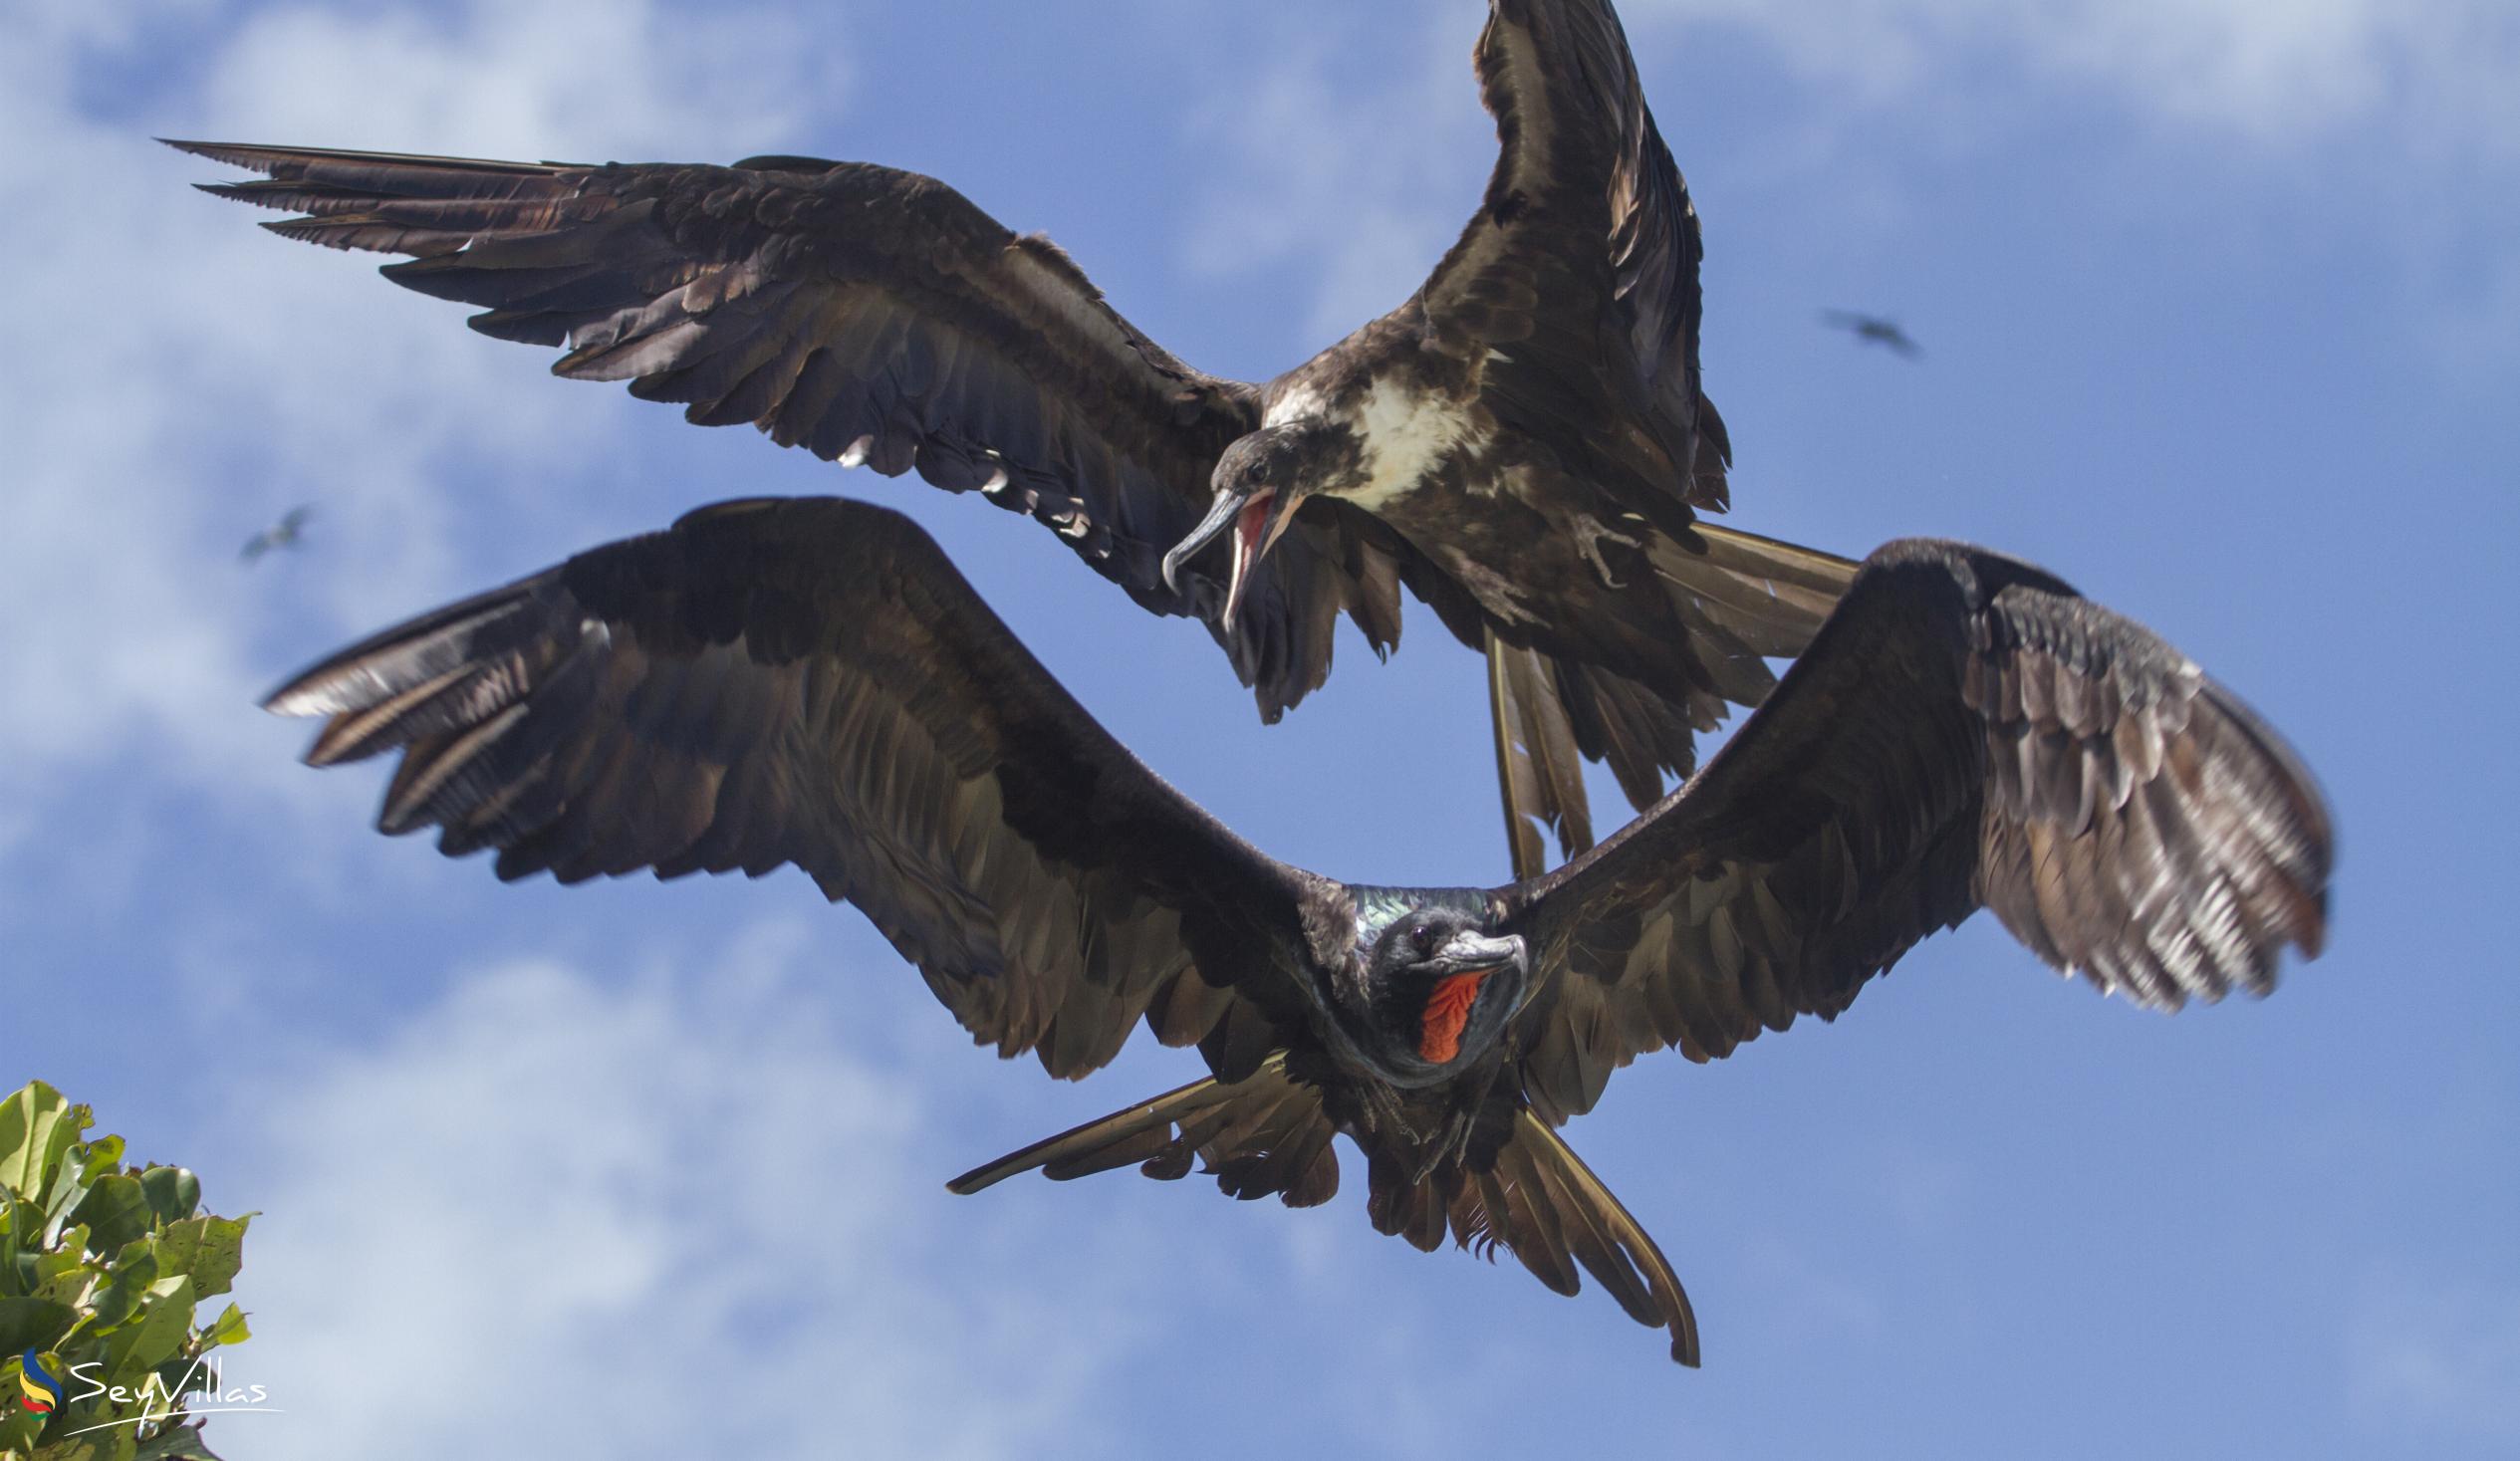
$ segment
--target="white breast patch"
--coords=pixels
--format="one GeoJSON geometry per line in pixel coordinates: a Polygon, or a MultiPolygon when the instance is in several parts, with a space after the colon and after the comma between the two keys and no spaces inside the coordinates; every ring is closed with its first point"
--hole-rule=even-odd
{"type": "Polygon", "coordinates": [[[1473,432],[1468,415],[1445,399],[1415,392],[1389,379],[1376,380],[1363,398],[1352,426],[1360,440],[1368,480],[1363,487],[1341,495],[1370,511],[1412,489],[1451,454],[1472,440],[1473,432]]]}

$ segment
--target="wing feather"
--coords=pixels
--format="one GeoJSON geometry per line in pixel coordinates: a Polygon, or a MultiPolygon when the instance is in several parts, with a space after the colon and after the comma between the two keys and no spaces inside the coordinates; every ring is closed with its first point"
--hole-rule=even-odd
{"type": "Polygon", "coordinates": [[[1805,1013],[1832,1018],[1918,940],[1985,905],[2041,960],[2142,1004],[2164,1008],[2272,988],[2284,945],[2314,958],[2322,945],[2333,845],[2330,816],[2309,773],[2254,712],[2161,639],[2026,564],[1959,545],[1915,539],[1877,551],[1802,659],[1703,772],[1652,812],[1549,877],[1513,891],[1549,979],[1518,1018],[1525,1089],[1551,1121],[1589,1109],[1615,1067],[1665,1045],[1710,1060],[1805,1013]]]}
{"type": "Polygon", "coordinates": [[[437,825],[449,854],[495,847],[503,879],[547,871],[564,882],[652,868],[659,875],[799,865],[833,898],[859,904],[978,1040],[1009,1056],[1032,1050],[1054,1076],[1079,1077],[1109,1062],[1141,1018],[1168,1044],[1222,1040],[1232,1065],[1281,1046],[1302,1026],[1301,992],[1281,971],[1302,949],[1300,903],[1317,882],[1260,854],[1144,770],[1077,705],[975,596],[931,541],[899,515],[861,503],[803,499],[720,505],[688,516],[668,532],[596,549],[544,574],[410,621],[331,657],[273,693],[272,710],[331,717],[308,759],[319,765],[401,749],[378,825],[390,833],[437,825]]]}
{"type": "Polygon", "coordinates": [[[1484,103],[1496,122],[1501,150],[1480,209],[1424,286],[1421,297],[1437,333],[1480,347],[1487,400],[1509,424],[1590,425],[1580,436],[1599,460],[1563,464],[1599,481],[1623,483],[1638,492],[1638,511],[1724,507],[1729,444],[1721,422],[1701,390],[1699,360],[1701,230],[1684,182],[1653,121],[1623,28],[1608,0],[1494,0],[1474,57],[1484,103]]]}
{"type": "Polygon", "coordinates": [[[936,179],[870,164],[775,156],[732,165],[522,163],[336,150],[175,141],[177,147],[266,176],[204,190],[300,215],[268,225],[285,236],[333,247],[414,256],[382,271],[401,286],[478,307],[473,327],[500,339],[566,348],[553,369],[568,378],[626,381],[637,397],[676,403],[699,425],[754,424],[780,443],[893,476],[915,469],[928,481],[1032,516],[1148,609],[1206,620],[1271,719],[1325,680],[1337,613],[1350,610],[1381,650],[1396,642],[1397,613],[1381,613],[1371,579],[1394,576],[1389,544],[1359,539],[1351,514],[1315,513],[1257,568],[1234,635],[1218,627],[1225,586],[1194,566],[1176,594],[1161,581],[1160,556],[1198,520],[1217,455],[1258,423],[1255,388],[1192,369],[1133,327],[1064,253],[1043,238],[1017,235],[936,179]]]}

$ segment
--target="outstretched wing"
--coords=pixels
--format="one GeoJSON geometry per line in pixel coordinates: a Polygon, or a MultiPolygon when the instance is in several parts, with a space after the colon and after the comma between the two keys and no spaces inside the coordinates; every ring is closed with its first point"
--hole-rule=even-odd
{"type": "Polygon", "coordinates": [[[2329,813],[2306,769],[2250,709],[2158,637],[2024,563],[1962,545],[1914,539],[1878,550],[1803,657],[1698,777],[1599,849],[1513,896],[1550,979],[1518,1019],[1526,1090],[1553,1120],[1591,1108],[1613,1069],[1667,1045],[1704,1061],[1809,1012],[1831,1019],[1917,940],[1987,905],[2040,959],[2150,1006],[2271,990],[2285,944],[2314,957],[2322,943],[2333,846],[2329,813]]]}
{"type": "MultiPolygon", "coordinates": [[[[625,381],[642,398],[685,403],[695,424],[753,423],[780,443],[893,476],[914,468],[931,483],[1030,514],[1150,610],[1201,616],[1217,634],[1224,585],[1192,573],[1175,595],[1160,580],[1160,556],[1198,521],[1217,455],[1258,423],[1254,388],[1193,370],[1135,330],[1058,248],[1040,236],[1017,236],[941,181],[872,164],[767,156],[732,165],[528,163],[177,141],[179,148],[266,175],[264,180],[204,185],[212,193],[302,215],[266,225],[282,235],[328,246],[417,256],[382,271],[404,287],[483,308],[472,327],[500,339],[569,348],[553,368],[569,378],[625,381]]],[[[1324,680],[1337,613],[1348,609],[1380,648],[1397,638],[1397,572],[1385,541],[1362,542],[1350,518],[1318,514],[1263,564],[1226,649],[1272,719],[1324,680]]]]}
{"type": "Polygon", "coordinates": [[[1633,804],[1642,809],[1659,798],[1666,773],[1684,776],[1695,766],[1694,736],[1721,722],[1728,704],[1758,704],[1773,682],[1764,658],[1797,654],[1853,572],[1845,560],[1695,524],[1693,510],[1725,508],[1729,439],[1702,387],[1698,362],[1700,231],[1684,182],[1657,130],[1618,17],[1606,0],[1494,0],[1474,58],[1484,103],[1496,122],[1501,149],[1480,208],[1416,297],[1434,339],[1474,369],[1481,405],[1504,427],[1517,455],[1509,489],[1542,501],[1576,502],[1604,493],[1645,533],[1651,564],[1685,632],[1659,638],[1685,668],[1639,683],[1567,658],[1526,666],[1496,692],[1509,824],[1530,817],[1555,826],[1570,852],[1585,845],[1583,800],[1528,759],[1564,723],[1583,757],[1608,761],[1633,804]]]}
{"type": "Polygon", "coordinates": [[[799,865],[833,898],[860,906],[975,1037],[1009,1057],[1032,1049],[1055,1077],[1080,1077],[1112,1060],[1141,1015],[1167,1044],[1201,1043],[1222,1074],[1236,1075],[1303,1026],[1301,992],[1280,970],[1298,965],[1308,875],[1268,859],[1151,774],[1104,731],[1021,645],[920,529],[890,510],[830,498],[727,503],[400,625],[323,661],[271,695],[271,710],[332,717],[307,756],[319,767],[400,748],[378,826],[390,834],[436,825],[449,855],[494,847],[501,878],[549,871],[564,882],[652,868],[658,877],[799,865]]]}
{"type": "Polygon", "coordinates": [[[1420,295],[1433,329],[1482,365],[1482,399],[1509,428],[1579,444],[1586,458],[1558,463],[1565,471],[1630,494],[1637,510],[1667,524],[1686,517],[1686,505],[1723,508],[1729,444],[1720,418],[1702,393],[1698,356],[1701,234],[1686,186],[1655,126],[1620,22],[1608,0],[1494,0],[1474,58],[1485,106],[1496,120],[1501,150],[1480,210],[1426,283],[1420,295]]]}

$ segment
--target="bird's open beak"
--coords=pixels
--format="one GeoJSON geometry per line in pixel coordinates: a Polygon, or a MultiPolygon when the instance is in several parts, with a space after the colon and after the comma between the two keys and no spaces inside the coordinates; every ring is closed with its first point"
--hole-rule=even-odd
{"type": "Polygon", "coordinates": [[[1232,530],[1227,598],[1221,622],[1229,629],[1235,623],[1250,571],[1286,532],[1301,497],[1272,490],[1241,491],[1227,489],[1218,491],[1205,516],[1190,534],[1165,554],[1160,571],[1166,587],[1178,593],[1177,573],[1180,567],[1230,526],[1232,530]]]}

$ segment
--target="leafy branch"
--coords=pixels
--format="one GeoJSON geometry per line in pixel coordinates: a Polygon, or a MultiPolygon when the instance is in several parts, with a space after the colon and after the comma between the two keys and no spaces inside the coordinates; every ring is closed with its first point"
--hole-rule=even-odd
{"type": "Polygon", "coordinates": [[[242,1262],[242,1240],[251,1215],[230,1219],[200,1212],[200,1183],[190,1170],[169,1165],[124,1166],[125,1140],[116,1134],[88,1139],[94,1112],[38,1081],[0,1100],[0,1461],[214,1461],[182,1399],[214,1386],[211,1351],[249,1338],[244,1313],[232,1302],[206,1327],[197,1321],[202,1302],[228,1292],[242,1262]]]}

